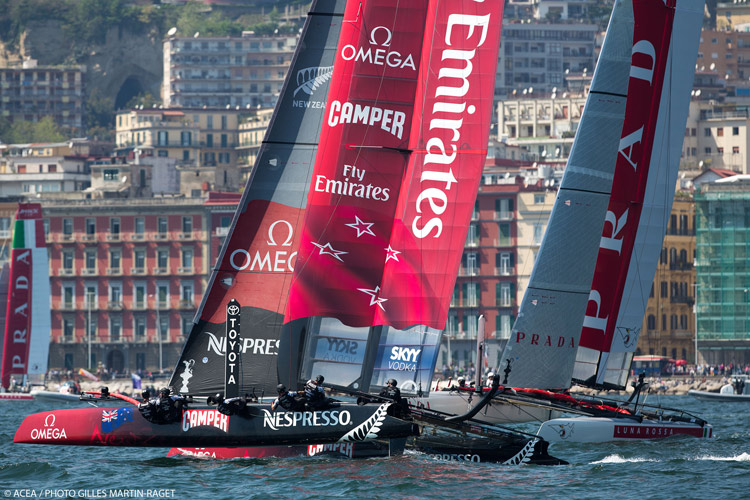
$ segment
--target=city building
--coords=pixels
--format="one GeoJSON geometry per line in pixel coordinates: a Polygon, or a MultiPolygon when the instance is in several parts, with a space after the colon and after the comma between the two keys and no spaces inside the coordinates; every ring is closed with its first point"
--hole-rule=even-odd
{"type": "Polygon", "coordinates": [[[105,199],[68,201],[60,200],[42,200],[50,262],[52,322],[50,356],[50,369],[96,368],[100,362],[108,369],[122,373],[172,368],[177,361],[206,285],[210,267],[216,259],[220,241],[236,208],[237,197],[220,197],[216,202],[210,194],[207,199],[161,198],[135,200],[105,199]]]}
{"type": "Polygon", "coordinates": [[[528,157],[532,160],[550,162],[565,162],[570,152],[586,99],[583,95],[570,97],[566,91],[557,95],[556,93],[546,96],[501,100],[497,105],[498,137],[509,145],[519,146],[528,153],[528,157]]]}
{"type": "Polygon", "coordinates": [[[500,366],[500,356],[510,334],[522,298],[529,281],[532,268],[557,192],[545,182],[528,182],[534,172],[511,171],[490,166],[485,168],[466,242],[450,307],[439,364],[456,364],[466,366],[474,362],[479,315],[486,317],[485,335],[488,340],[487,355],[489,364],[494,367],[500,366]]]}
{"type": "Polygon", "coordinates": [[[238,155],[238,164],[242,174],[242,180],[243,184],[255,163],[258,153],[271,119],[274,110],[270,108],[259,109],[251,115],[244,117],[239,126],[239,145],[237,149],[238,155]]]}
{"type": "Polygon", "coordinates": [[[234,109],[220,109],[212,108],[186,109],[132,109],[118,113],[116,117],[116,150],[119,155],[151,155],[157,158],[170,158],[175,161],[179,175],[180,191],[187,196],[194,197],[209,191],[238,191],[240,187],[240,172],[237,165],[238,130],[241,111],[234,109]]]}
{"type": "Polygon", "coordinates": [[[80,135],[84,127],[84,86],[83,79],[85,66],[38,66],[36,60],[27,59],[18,67],[10,67],[0,68],[0,115],[11,122],[22,121],[37,122],[45,116],[51,116],[58,125],[66,128],[74,135],[80,135]]]}
{"type": "Polygon", "coordinates": [[[696,305],[699,359],[713,365],[733,363],[744,365],[750,363],[750,183],[745,174],[702,184],[695,195],[696,227],[696,305]]]}
{"type": "Polygon", "coordinates": [[[683,145],[680,169],[697,168],[702,171],[710,168],[732,170],[739,173],[749,173],[748,152],[750,148],[750,113],[748,105],[742,105],[728,102],[724,103],[693,99],[690,106],[683,145]]]}
{"type": "Polygon", "coordinates": [[[693,265],[695,257],[695,204],[691,192],[678,191],[674,199],[667,230],[647,305],[642,328],[638,342],[636,354],[656,355],[685,360],[691,363],[695,363],[695,319],[693,307],[695,302],[695,270],[693,265]]]}
{"type": "Polygon", "coordinates": [[[195,36],[183,37],[173,34],[163,41],[164,62],[163,67],[162,100],[165,107],[199,108],[204,106],[213,108],[222,107],[242,108],[273,107],[277,100],[297,44],[297,37],[292,35],[261,36],[250,32],[243,32],[242,37],[215,37],[195,36]]]}
{"type": "Polygon", "coordinates": [[[13,144],[0,146],[0,196],[31,196],[52,193],[81,192],[90,186],[90,173],[88,161],[95,147],[86,139],[72,139],[66,142],[53,143],[13,144]]]}
{"type": "Polygon", "coordinates": [[[551,93],[554,89],[563,90],[566,74],[573,73],[593,72],[596,61],[595,57],[596,39],[599,29],[596,25],[575,23],[565,24],[525,23],[521,21],[512,21],[504,24],[499,56],[495,89],[495,96],[504,96],[511,95],[514,89],[520,91],[524,89],[539,93],[551,93]]]}
{"type": "Polygon", "coordinates": [[[730,2],[716,4],[716,30],[720,32],[743,31],[747,31],[750,26],[750,4],[745,0],[738,0],[730,2]]]}

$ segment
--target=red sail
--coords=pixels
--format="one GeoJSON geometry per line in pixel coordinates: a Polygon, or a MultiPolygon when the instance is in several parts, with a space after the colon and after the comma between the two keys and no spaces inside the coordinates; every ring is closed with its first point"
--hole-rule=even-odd
{"type": "Polygon", "coordinates": [[[480,3],[463,0],[401,3],[381,0],[348,4],[344,19],[322,132],[306,209],[305,223],[287,309],[286,321],[309,316],[333,316],[350,326],[390,325],[399,328],[420,324],[443,329],[486,152],[503,4],[496,0],[480,3]]]}
{"type": "Polygon", "coordinates": [[[635,1],[633,5],[635,20],[632,61],[625,117],[608,210],[580,342],[580,346],[609,353],[623,297],[623,291],[631,264],[645,194],[651,168],[659,168],[658,151],[653,151],[654,139],[670,45],[675,11],[661,2],[635,1]]]}
{"type": "MultiPolygon", "coordinates": [[[[0,379],[2,386],[8,388],[10,384],[10,376],[15,375],[26,376],[29,366],[29,352],[31,344],[32,291],[33,277],[33,248],[45,246],[42,222],[41,204],[18,204],[10,263],[10,274],[2,365],[0,379]]],[[[41,315],[44,311],[35,312],[41,315]]],[[[18,383],[23,382],[20,377],[18,383]]]]}

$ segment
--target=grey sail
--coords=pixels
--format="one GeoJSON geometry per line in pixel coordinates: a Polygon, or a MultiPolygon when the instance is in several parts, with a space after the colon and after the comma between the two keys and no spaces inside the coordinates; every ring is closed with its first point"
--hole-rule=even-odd
{"type": "Polygon", "coordinates": [[[343,15],[345,0],[316,0],[311,8],[262,146],[214,268],[192,329],[170,381],[170,386],[179,393],[197,396],[208,396],[223,391],[224,373],[226,304],[235,297],[241,305],[241,352],[239,369],[241,390],[248,393],[274,393],[277,382],[278,348],[288,288],[296,257],[297,227],[302,220],[328,92],[328,88],[343,15]]]}
{"type": "Polygon", "coordinates": [[[507,383],[512,386],[551,389],[566,388],[570,386],[583,319],[590,290],[611,188],[624,115],[630,66],[633,31],[632,3],[628,0],[618,0],[615,5],[578,130],[543,240],[508,343],[501,359],[503,364],[510,360],[511,371],[507,383]]]}

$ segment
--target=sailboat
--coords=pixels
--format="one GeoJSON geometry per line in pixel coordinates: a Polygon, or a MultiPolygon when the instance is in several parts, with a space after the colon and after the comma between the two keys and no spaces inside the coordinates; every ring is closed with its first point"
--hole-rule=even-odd
{"type": "MultiPolygon", "coordinates": [[[[484,411],[483,418],[496,422],[544,420],[538,434],[550,441],[601,441],[661,438],[677,434],[711,438],[712,427],[701,419],[678,410],[642,406],[637,398],[625,405],[599,399],[571,397],[567,392],[573,382],[598,389],[625,389],[673,198],[703,11],[703,1],[656,2],[645,0],[617,0],[615,5],[568,164],[535,265],[508,343],[502,357],[505,367],[504,391],[484,411]],[[554,418],[556,412],[583,415],[569,418],[554,418]]],[[[427,400],[432,407],[466,405],[470,391],[427,400]]]]}
{"type": "MultiPolygon", "coordinates": [[[[390,402],[360,405],[342,402],[330,409],[299,412],[273,411],[262,400],[279,381],[298,388],[300,363],[294,342],[323,316],[355,328],[368,328],[346,316],[356,309],[339,303],[337,311],[317,311],[293,285],[309,284],[309,276],[301,271],[316,271],[310,248],[331,249],[331,243],[317,247],[310,237],[318,221],[313,196],[306,200],[307,186],[316,186],[314,193],[326,192],[321,175],[341,176],[331,189],[346,189],[346,196],[384,204],[392,221],[396,207],[416,222],[427,208],[440,220],[448,197],[431,183],[445,184],[458,206],[445,214],[445,234],[463,243],[470,210],[478,182],[488,131],[491,102],[476,90],[494,88],[480,82],[494,75],[500,24],[498,2],[477,3],[455,0],[438,4],[400,6],[384,1],[351,3],[341,15],[341,2],[315,2],[257,163],[238,208],[189,337],[171,383],[177,391],[195,399],[219,393],[249,396],[245,414],[228,416],[210,408],[188,407],[178,421],[154,423],[131,409],[60,410],[28,416],[17,431],[14,442],[46,444],[201,447],[218,447],[344,444],[369,440],[402,438],[419,433],[415,423],[389,415],[390,402]],[[316,92],[329,85],[337,89],[336,97],[322,102],[316,92]],[[415,104],[426,114],[446,114],[425,121],[413,111],[415,104]],[[430,158],[447,171],[424,169],[430,158]],[[458,156],[461,173],[454,176],[450,163],[458,156]],[[335,149],[355,155],[342,164],[335,149]],[[372,179],[356,186],[369,167],[372,179]],[[342,25],[338,49],[330,50],[342,25]],[[315,143],[322,122],[321,148],[315,143]],[[329,78],[328,71],[335,55],[338,59],[329,78]],[[323,173],[333,165],[344,171],[323,173]],[[441,85],[441,79],[450,79],[453,85],[441,85]],[[326,115],[308,111],[325,108],[326,115]],[[304,115],[290,119],[295,109],[304,115]],[[380,155],[364,155],[370,149],[380,155]],[[475,90],[467,99],[469,85],[475,90]]],[[[374,318],[372,306],[380,309],[387,296],[359,295],[369,328],[382,334],[391,325],[408,334],[410,325],[426,324],[422,329],[442,327],[460,253],[434,275],[424,272],[425,256],[458,246],[452,241],[421,243],[409,236],[412,248],[390,249],[388,255],[402,254],[418,285],[432,289],[420,299],[415,286],[399,310],[394,292],[395,317],[374,318]],[[416,301],[425,306],[414,316],[406,305],[416,301]],[[427,275],[425,284],[416,279],[427,275]]],[[[506,433],[518,448],[502,450],[508,463],[523,463],[549,459],[544,440],[506,433]]],[[[417,226],[422,238],[442,233],[434,219],[417,226]]],[[[353,221],[357,235],[372,234],[372,223],[357,218],[353,221]]],[[[382,282],[382,289],[394,293],[393,283],[382,282]]],[[[393,230],[391,245],[409,243],[396,238],[393,230]]],[[[322,298],[330,289],[319,289],[322,298]]]]}
{"type": "Polygon", "coordinates": [[[19,203],[15,219],[9,270],[6,281],[7,296],[0,382],[4,392],[0,392],[0,399],[34,399],[28,391],[32,385],[43,385],[47,369],[51,321],[49,313],[50,292],[48,258],[42,216],[42,206],[37,203],[19,203]],[[18,387],[26,390],[18,391],[18,387]]]}

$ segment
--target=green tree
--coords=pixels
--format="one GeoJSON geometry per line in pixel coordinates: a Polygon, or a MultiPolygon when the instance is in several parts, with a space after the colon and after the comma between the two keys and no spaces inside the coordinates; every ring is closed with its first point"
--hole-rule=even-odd
{"type": "Polygon", "coordinates": [[[85,103],[85,109],[88,127],[92,127],[113,128],[115,115],[114,106],[114,99],[103,94],[100,89],[95,88],[89,94],[85,103]]]}
{"type": "Polygon", "coordinates": [[[45,116],[38,122],[22,121],[24,120],[14,122],[6,128],[3,135],[0,139],[4,142],[14,144],[36,142],[63,142],[67,137],[62,128],[55,122],[51,116],[45,116]]]}

